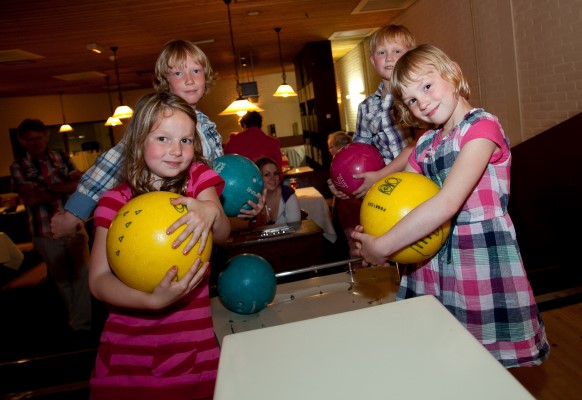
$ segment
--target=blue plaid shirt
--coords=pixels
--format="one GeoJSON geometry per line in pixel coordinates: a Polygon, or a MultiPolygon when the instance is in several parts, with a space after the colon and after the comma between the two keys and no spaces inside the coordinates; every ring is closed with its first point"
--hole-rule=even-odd
{"type": "Polygon", "coordinates": [[[381,82],[376,92],[361,102],[358,108],[357,122],[356,130],[353,138],[353,142],[359,142],[373,145],[380,151],[384,159],[385,164],[389,164],[394,158],[396,158],[412,138],[413,136],[411,129],[395,122],[393,114],[391,110],[393,103],[393,96],[389,93],[382,99],[383,82],[381,82]]]}
{"type": "MultiPolygon", "coordinates": [[[[65,205],[65,209],[80,218],[86,220],[91,215],[95,208],[99,199],[106,191],[115,187],[124,180],[120,165],[124,150],[124,142],[122,139],[118,144],[113,147],[99,156],[93,166],[85,172],[78,185],[76,190],[71,196],[65,205]]],[[[198,118],[197,129],[201,134],[201,138],[203,153],[206,158],[211,161],[223,155],[222,142],[221,136],[216,129],[216,125],[203,113],[196,108],[197,120],[198,118]]]]}

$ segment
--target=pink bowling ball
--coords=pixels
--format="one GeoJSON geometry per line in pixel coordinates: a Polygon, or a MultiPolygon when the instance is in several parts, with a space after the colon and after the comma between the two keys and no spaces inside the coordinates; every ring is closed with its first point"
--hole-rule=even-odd
{"type": "Polygon", "coordinates": [[[336,188],[351,197],[353,192],[362,184],[363,179],[355,179],[351,176],[354,174],[372,171],[377,171],[385,166],[383,158],[380,152],[373,146],[368,144],[355,142],[356,143],[350,143],[340,149],[331,162],[330,175],[332,181],[336,188]]]}

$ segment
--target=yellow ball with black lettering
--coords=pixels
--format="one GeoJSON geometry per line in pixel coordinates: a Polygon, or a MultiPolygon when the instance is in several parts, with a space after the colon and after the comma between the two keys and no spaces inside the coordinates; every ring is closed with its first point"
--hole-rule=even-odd
{"type": "MultiPolygon", "coordinates": [[[[382,178],[372,186],[364,197],[360,211],[360,223],[364,228],[364,232],[374,236],[381,236],[395,225],[406,215],[416,207],[438,193],[440,189],[437,184],[428,178],[420,174],[409,172],[399,172],[382,178]]],[[[438,252],[447,239],[450,229],[450,221],[443,224],[432,233],[389,256],[388,260],[399,263],[410,264],[421,262],[431,257],[438,252]]]]}
{"type": "Polygon", "coordinates": [[[181,196],[173,192],[157,191],[140,195],[132,199],[120,209],[112,221],[107,235],[106,244],[107,257],[112,270],[120,280],[130,287],[150,293],[162,280],[170,268],[175,265],[179,268],[177,278],[181,279],[191,267],[199,256],[202,260],[202,264],[210,259],[212,248],[212,237],[209,236],[202,254],[198,256],[199,241],[187,255],[182,254],[189,237],[178,248],[173,249],[172,244],[185,227],[179,229],[171,235],[166,234],[167,229],[177,220],[188,211],[186,207],[182,205],[173,206],[170,201],[181,196]]]}

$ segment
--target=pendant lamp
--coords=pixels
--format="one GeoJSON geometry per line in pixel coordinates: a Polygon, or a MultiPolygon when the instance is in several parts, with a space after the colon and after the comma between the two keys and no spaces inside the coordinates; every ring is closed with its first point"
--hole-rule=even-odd
{"type": "Polygon", "coordinates": [[[283,83],[279,86],[277,90],[273,95],[275,97],[282,97],[297,96],[296,92],[295,92],[291,86],[286,83],[286,77],[283,60],[281,48],[280,36],[279,36],[281,29],[280,27],[273,28],[277,34],[278,43],[280,60],[282,72],[283,83]]]}
{"type": "Polygon", "coordinates": [[[70,125],[66,123],[66,121],[63,103],[62,96],[63,92],[59,92],[60,103],[62,114],[63,123],[59,129],[59,133],[68,132],[74,131],[73,130],[73,129],[70,125]]]}
{"type": "Polygon", "coordinates": [[[123,96],[122,94],[118,63],[116,54],[119,47],[113,46],[111,49],[113,53],[118,89],[119,101],[120,105],[116,109],[113,115],[114,118],[123,119],[130,118],[133,114],[133,110],[128,106],[123,104],[123,96]]]}
{"type": "Polygon", "coordinates": [[[227,6],[230,35],[235,70],[236,88],[239,97],[218,115],[229,115],[236,114],[240,116],[244,115],[249,111],[265,111],[258,107],[246,99],[242,98],[242,89],[239,81],[238,66],[234,41],[230,9],[230,4],[232,0],[223,0],[227,6]]]}
{"type": "MultiPolygon", "coordinates": [[[[121,125],[123,124],[119,118],[112,116],[110,116],[107,120],[104,125],[107,126],[116,126],[121,125]]],[[[110,79],[108,75],[107,74],[104,78],[106,83],[107,91],[108,98],[110,107],[110,113],[113,114],[113,108],[109,83],[109,79],[110,79]]]]}

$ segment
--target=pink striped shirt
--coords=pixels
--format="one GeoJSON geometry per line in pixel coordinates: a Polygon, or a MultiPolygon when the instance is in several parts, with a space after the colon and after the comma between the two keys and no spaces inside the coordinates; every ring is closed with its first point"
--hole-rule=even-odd
{"type": "MultiPolygon", "coordinates": [[[[139,310],[111,307],[102,334],[95,367],[91,379],[91,399],[183,399],[210,398],[213,394],[219,356],[219,350],[214,334],[211,315],[207,272],[206,277],[187,298],[160,311],[139,310]]],[[[108,229],[113,218],[119,209],[133,197],[128,183],[123,183],[116,188],[106,192],[99,201],[95,214],[95,226],[100,226],[108,229]]],[[[195,198],[202,191],[210,187],[215,187],[219,196],[225,183],[215,172],[204,164],[197,163],[192,166],[187,194],[195,198]]]]}

